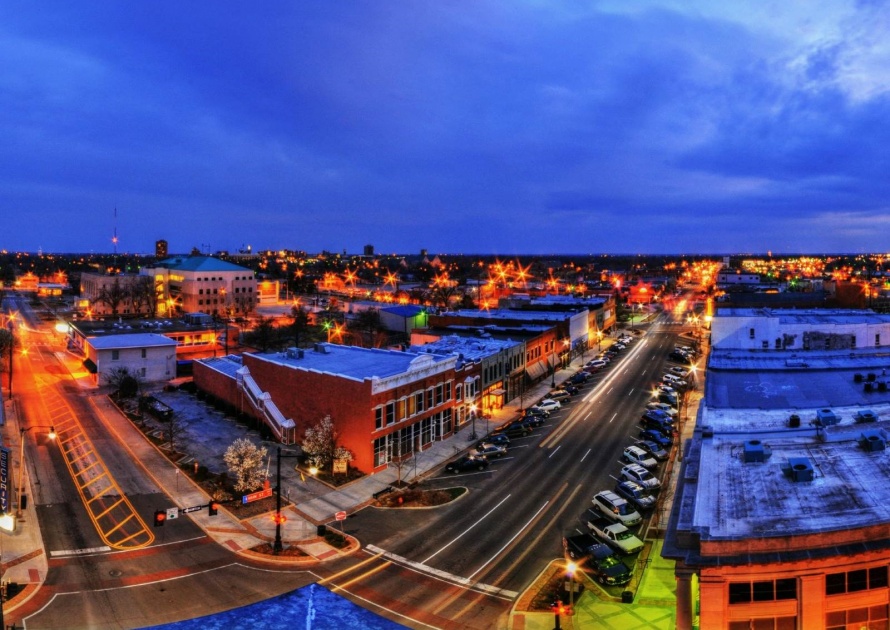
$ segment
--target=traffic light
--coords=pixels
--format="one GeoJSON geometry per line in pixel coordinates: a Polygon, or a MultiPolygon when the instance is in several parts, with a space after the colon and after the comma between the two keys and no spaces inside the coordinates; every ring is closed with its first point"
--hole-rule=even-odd
{"type": "Polygon", "coordinates": [[[208,505],[208,510],[209,516],[213,516],[217,515],[219,506],[219,502],[211,500],[208,505]]]}
{"type": "Polygon", "coordinates": [[[164,526],[167,517],[165,510],[156,510],[154,514],[154,527],[159,527],[164,526]]]}
{"type": "Polygon", "coordinates": [[[280,513],[277,513],[273,515],[273,522],[280,525],[285,523],[287,519],[285,515],[280,513]]]}

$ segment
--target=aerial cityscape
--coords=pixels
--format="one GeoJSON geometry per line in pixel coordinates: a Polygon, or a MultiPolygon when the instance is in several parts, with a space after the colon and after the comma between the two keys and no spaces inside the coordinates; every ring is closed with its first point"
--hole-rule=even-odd
{"type": "Polygon", "coordinates": [[[890,630],[890,375],[890,266],[884,121],[890,108],[888,9],[883,2],[725,3],[662,0],[569,2],[172,4],[79,6],[50,0],[37,11],[19,1],[0,5],[2,215],[0,278],[0,628],[57,629],[324,628],[419,629],[890,630]]]}

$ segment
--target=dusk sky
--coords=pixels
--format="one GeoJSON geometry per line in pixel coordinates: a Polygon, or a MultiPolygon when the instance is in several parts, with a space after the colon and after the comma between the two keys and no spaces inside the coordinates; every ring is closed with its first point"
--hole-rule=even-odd
{"type": "Polygon", "coordinates": [[[0,214],[0,248],[13,251],[110,252],[116,224],[119,252],[153,253],[155,239],[168,239],[171,252],[280,248],[357,253],[368,243],[379,253],[469,253],[509,255],[559,253],[887,252],[890,219],[890,8],[883,0],[723,2],[711,0],[364,1],[332,2],[8,2],[0,3],[0,214]]]}

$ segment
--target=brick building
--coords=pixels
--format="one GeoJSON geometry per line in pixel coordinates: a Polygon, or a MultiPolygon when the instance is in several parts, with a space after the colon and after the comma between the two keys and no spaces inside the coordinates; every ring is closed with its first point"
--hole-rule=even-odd
{"type": "Polygon", "coordinates": [[[233,370],[233,359],[200,361],[194,365],[194,380],[199,388],[266,422],[278,436],[277,424],[282,425],[281,434],[287,434],[287,422],[295,423],[293,440],[299,442],[306,429],[329,415],[339,434],[338,445],[348,448],[355,457],[352,466],[367,473],[383,470],[390,461],[405,460],[435,441],[448,438],[455,430],[454,406],[461,404],[465,395],[465,381],[473,366],[459,364],[458,356],[446,356],[424,353],[412,353],[319,343],[312,349],[289,349],[286,353],[242,354],[242,364],[233,370]],[[267,414],[269,406],[276,410],[267,414]]]}

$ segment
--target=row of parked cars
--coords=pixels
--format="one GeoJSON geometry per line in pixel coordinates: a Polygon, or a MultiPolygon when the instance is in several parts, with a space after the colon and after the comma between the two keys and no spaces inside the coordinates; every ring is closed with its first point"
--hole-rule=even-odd
{"type": "MultiPolygon", "coordinates": [[[[686,381],[680,383],[685,375],[671,368],[665,376],[670,375],[677,378],[666,378],[659,384],[658,397],[648,404],[641,417],[638,438],[624,449],[621,455],[622,465],[614,487],[597,493],[592,500],[593,507],[588,512],[587,524],[592,537],[600,544],[608,545],[616,554],[629,555],[639,552],[643,547],[642,541],[633,531],[655,508],[662,483],[658,475],[659,465],[668,459],[673,440],[678,400],[677,392],[668,382],[679,387],[687,387],[686,381]]],[[[564,540],[564,547],[577,549],[577,545],[564,540]]],[[[622,582],[603,581],[610,584],[622,582]]]]}

